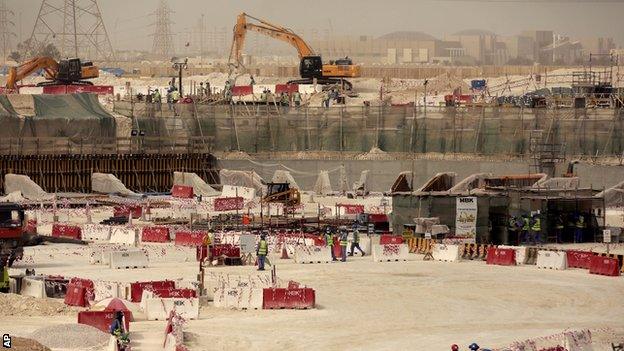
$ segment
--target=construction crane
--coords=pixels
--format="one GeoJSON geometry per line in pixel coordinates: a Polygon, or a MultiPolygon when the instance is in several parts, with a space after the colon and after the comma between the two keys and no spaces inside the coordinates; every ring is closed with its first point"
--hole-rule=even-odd
{"type": "Polygon", "coordinates": [[[38,86],[63,84],[64,85],[92,85],[92,83],[84,80],[99,77],[99,70],[97,66],[94,66],[92,62],[82,62],[78,58],[57,61],[50,57],[36,57],[23,63],[17,67],[12,67],[9,69],[6,87],[8,89],[17,89],[17,82],[43,69],[45,77],[49,81],[39,83],[38,86]]]}
{"type": "Polygon", "coordinates": [[[353,85],[344,78],[355,78],[361,76],[361,67],[353,64],[352,60],[347,57],[333,61],[328,64],[323,64],[321,56],[316,54],[310,46],[298,35],[291,30],[251,16],[245,13],[241,13],[237,18],[237,22],[234,28],[233,40],[229,60],[230,64],[235,60],[235,67],[242,67],[242,53],[245,41],[247,31],[254,31],[287,43],[291,45],[297,49],[300,60],[299,72],[302,79],[291,81],[288,84],[311,84],[316,78],[317,84],[326,85],[344,84],[346,89],[350,90],[353,85]],[[255,21],[259,23],[249,23],[248,19],[255,21]]]}

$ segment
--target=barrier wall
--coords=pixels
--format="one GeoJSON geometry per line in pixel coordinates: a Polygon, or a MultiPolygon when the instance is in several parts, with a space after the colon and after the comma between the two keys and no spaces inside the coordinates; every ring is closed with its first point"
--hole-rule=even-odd
{"type": "Polygon", "coordinates": [[[109,298],[116,298],[120,297],[119,289],[119,285],[115,282],[105,281],[94,281],[94,287],[95,301],[100,301],[109,298]]]}
{"type": "Polygon", "coordinates": [[[372,257],[374,262],[399,261],[407,261],[409,254],[409,249],[407,245],[405,244],[396,245],[392,244],[390,245],[372,245],[372,257]]]}
{"type": "Polygon", "coordinates": [[[102,242],[106,242],[110,240],[111,232],[111,226],[106,225],[94,224],[87,224],[82,226],[82,239],[86,241],[102,242]]]}
{"type": "Polygon", "coordinates": [[[78,226],[55,223],[52,226],[52,233],[51,233],[53,237],[65,237],[80,240],[81,238],[81,228],[78,226]]]}
{"type": "Polygon", "coordinates": [[[137,242],[137,230],[133,228],[124,227],[118,226],[120,227],[116,226],[111,228],[111,236],[109,242],[112,244],[117,244],[131,246],[136,246],[137,242]]]}
{"type": "Polygon", "coordinates": [[[46,298],[45,289],[45,282],[42,280],[38,280],[27,277],[23,277],[21,288],[20,290],[20,294],[26,296],[30,296],[38,298],[46,298]]]}
{"type": "Polygon", "coordinates": [[[567,269],[567,254],[563,251],[553,251],[539,250],[537,254],[537,258],[536,263],[537,268],[553,269],[558,270],[563,270],[567,269]]]}
{"type": "Polygon", "coordinates": [[[263,289],[263,309],[307,309],[315,307],[315,291],[310,288],[278,288],[272,289],[263,289]]]}
{"type": "Polygon", "coordinates": [[[131,250],[127,251],[110,251],[110,269],[121,269],[142,268],[146,268],[149,266],[149,262],[148,255],[142,250],[131,250]]]}
{"type": "Polygon", "coordinates": [[[199,299],[195,298],[186,299],[184,298],[149,298],[144,303],[147,320],[163,320],[167,319],[171,311],[175,310],[177,314],[186,319],[198,319],[199,315],[199,299]]]}
{"type": "Polygon", "coordinates": [[[190,199],[194,197],[194,191],[192,186],[180,185],[173,185],[172,190],[172,196],[176,198],[183,198],[190,199]]]}
{"type": "MultiPolygon", "coordinates": [[[[88,325],[96,328],[108,334],[110,326],[115,318],[116,311],[82,311],[78,313],[78,323],[88,325]]],[[[127,311],[122,311],[124,314],[124,322],[126,331],[130,331],[130,325],[129,321],[131,318],[127,311]]]]}
{"type": "Polygon", "coordinates": [[[88,301],[86,297],[87,289],[83,286],[79,284],[75,283],[69,283],[67,288],[67,292],[64,301],[64,303],[70,306],[75,306],[84,307],[88,305],[88,301]]]}
{"type": "Polygon", "coordinates": [[[434,260],[449,262],[456,262],[460,260],[460,245],[454,245],[434,244],[432,250],[433,248],[432,255],[434,260]]]}
{"type": "Polygon", "coordinates": [[[295,247],[294,254],[294,259],[295,263],[303,264],[310,263],[330,263],[332,260],[330,248],[325,246],[306,246],[300,245],[295,247]]]}
{"type": "Polygon", "coordinates": [[[525,246],[515,246],[503,245],[499,245],[498,248],[507,249],[513,249],[515,252],[515,256],[516,264],[518,265],[522,265],[527,264],[528,256],[528,252],[529,248],[525,246]]]}
{"type": "Polygon", "coordinates": [[[590,267],[591,257],[595,255],[594,253],[585,251],[571,250],[567,250],[566,253],[567,255],[568,267],[573,268],[578,268],[589,269],[590,267]]]}
{"type": "Polygon", "coordinates": [[[197,294],[195,290],[191,289],[183,289],[180,288],[176,289],[154,289],[152,294],[156,297],[165,298],[196,298],[197,294]]]}
{"type": "Polygon", "coordinates": [[[496,265],[500,265],[507,266],[516,264],[515,254],[515,250],[513,249],[498,248],[492,247],[487,250],[487,254],[486,261],[487,264],[496,265]]]}
{"type": "Polygon", "coordinates": [[[169,242],[170,240],[169,227],[163,227],[159,226],[157,227],[143,227],[142,232],[141,241],[144,242],[161,242],[159,243],[169,242]]]}
{"type": "Polygon", "coordinates": [[[175,245],[186,246],[199,246],[203,245],[208,234],[205,232],[199,231],[195,232],[183,231],[179,231],[175,233],[175,245]]]}
{"type": "Polygon", "coordinates": [[[379,240],[379,245],[396,244],[403,244],[403,239],[401,236],[385,234],[381,234],[379,240]]]}
{"type": "Polygon", "coordinates": [[[130,284],[130,302],[141,302],[142,296],[144,290],[165,289],[175,289],[175,282],[173,281],[166,280],[164,281],[136,282],[130,284]]]}
{"type": "Polygon", "coordinates": [[[610,276],[620,276],[619,264],[618,259],[614,258],[606,257],[595,255],[590,258],[590,264],[589,273],[594,274],[610,276]]]}
{"type": "Polygon", "coordinates": [[[247,187],[236,186],[228,185],[224,185],[222,189],[221,198],[236,198],[240,197],[248,201],[254,200],[256,193],[256,189],[247,187]]]}
{"type": "Polygon", "coordinates": [[[220,308],[249,309],[263,309],[263,289],[246,287],[224,287],[213,290],[213,296],[214,306],[220,308]]]}

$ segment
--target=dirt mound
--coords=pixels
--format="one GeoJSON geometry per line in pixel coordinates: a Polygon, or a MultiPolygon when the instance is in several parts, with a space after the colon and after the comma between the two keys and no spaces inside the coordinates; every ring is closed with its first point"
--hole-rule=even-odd
{"type": "Polygon", "coordinates": [[[73,315],[82,309],[65,305],[61,300],[53,299],[44,299],[12,294],[0,294],[0,308],[5,316],[46,316],[69,315],[73,315]]]}
{"type": "Polygon", "coordinates": [[[41,328],[32,333],[31,337],[42,344],[55,349],[83,349],[103,347],[108,344],[110,338],[108,334],[101,331],[91,326],[80,324],[62,324],[53,326],[41,328]]]}
{"type": "Polygon", "coordinates": [[[11,350],[16,351],[51,351],[51,349],[45,346],[34,340],[25,338],[17,337],[12,337],[11,340],[12,344],[11,345],[11,350]]]}

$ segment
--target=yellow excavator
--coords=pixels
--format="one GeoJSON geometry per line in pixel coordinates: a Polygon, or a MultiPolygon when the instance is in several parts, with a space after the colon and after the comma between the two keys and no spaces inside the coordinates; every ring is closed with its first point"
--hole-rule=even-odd
{"type": "Polygon", "coordinates": [[[242,12],[237,18],[237,22],[234,28],[233,40],[229,59],[230,63],[238,67],[242,66],[242,52],[244,45],[247,31],[254,31],[288,43],[297,49],[300,60],[299,72],[302,79],[291,81],[288,83],[297,84],[311,84],[315,78],[318,84],[325,85],[343,84],[347,90],[351,90],[352,84],[344,79],[349,78],[356,78],[361,76],[361,67],[358,65],[354,65],[351,59],[347,57],[333,61],[328,64],[323,64],[321,56],[315,54],[312,48],[298,35],[291,30],[254,17],[242,12]],[[256,21],[258,23],[250,23],[247,19],[256,21]]]}
{"type": "Polygon", "coordinates": [[[38,86],[62,84],[67,85],[92,85],[92,83],[85,80],[99,77],[99,70],[97,66],[94,66],[92,62],[82,62],[78,58],[57,61],[50,57],[36,57],[23,63],[17,67],[11,67],[8,72],[6,88],[11,89],[17,89],[17,83],[27,77],[43,69],[47,81],[38,84],[38,86]]]}

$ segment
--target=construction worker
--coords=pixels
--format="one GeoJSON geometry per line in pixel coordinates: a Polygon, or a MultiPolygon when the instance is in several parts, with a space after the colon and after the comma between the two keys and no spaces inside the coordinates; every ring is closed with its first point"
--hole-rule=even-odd
{"type": "Polygon", "coordinates": [[[250,75],[250,85],[252,86],[256,84],[255,80],[253,76],[254,75],[250,75]]]}
{"type": "Polygon", "coordinates": [[[260,237],[260,240],[257,247],[256,254],[257,252],[258,264],[258,270],[260,271],[264,271],[265,269],[264,267],[267,254],[268,254],[268,245],[266,240],[266,236],[263,232],[260,237]]]}
{"type": "Polygon", "coordinates": [[[523,215],[522,218],[522,225],[521,229],[522,235],[522,242],[527,243],[528,243],[528,235],[530,228],[530,220],[528,215],[523,215]]]}
{"type": "Polygon", "coordinates": [[[560,212],[555,219],[555,229],[556,239],[557,243],[562,243],[563,241],[564,221],[563,216],[560,212]]]}
{"type": "Polygon", "coordinates": [[[332,260],[333,261],[337,261],[333,247],[334,242],[333,239],[333,234],[330,227],[326,227],[325,242],[327,247],[329,247],[331,252],[332,260]]]}
{"type": "Polygon", "coordinates": [[[346,229],[347,228],[341,228],[340,233],[340,240],[341,254],[342,258],[341,260],[342,262],[346,262],[347,253],[348,237],[348,233],[346,229]]]}
{"type": "Polygon", "coordinates": [[[266,89],[264,90],[263,91],[260,96],[260,101],[262,104],[266,104],[267,102],[267,91],[266,89]]]}
{"type": "Polygon", "coordinates": [[[200,99],[204,97],[205,93],[205,89],[203,83],[204,82],[200,82],[199,91],[199,95],[200,99]]]}
{"type": "Polygon", "coordinates": [[[284,106],[289,106],[290,104],[290,97],[288,93],[286,92],[281,94],[281,105],[284,106]]]}
{"type": "Polygon", "coordinates": [[[328,94],[327,92],[323,94],[323,105],[325,108],[329,108],[330,106],[330,99],[329,92],[328,94]]]}
{"type": "Polygon", "coordinates": [[[116,337],[117,341],[118,350],[122,351],[126,350],[126,348],[130,342],[125,326],[123,319],[124,319],[124,313],[120,310],[115,313],[115,317],[109,328],[110,334],[116,337]]]}
{"type": "Polygon", "coordinates": [[[517,239],[518,229],[517,224],[517,220],[515,216],[510,216],[508,220],[508,228],[507,226],[508,234],[508,242],[511,242],[511,238],[516,239],[517,239]]]}
{"type": "Polygon", "coordinates": [[[296,107],[299,107],[301,104],[302,99],[301,94],[297,91],[298,92],[294,92],[293,96],[293,100],[296,107]]]}
{"type": "Polygon", "coordinates": [[[353,227],[353,242],[352,240],[349,256],[353,256],[356,248],[361,252],[361,256],[365,256],[365,253],[359,244],[360,240],[360,235],[359,230],[356,223],[353,227]]]}
{"type": "Polygon", "coordinates": [[[152,96],[152,100],[156,105],[156,107],[157,111],[161,112],[162,110],[162,97],[160,92],[159,89],[155,89],[152,96]]]}
{"type": "Polygon", "coordinates": [[[531,242],[535,244],[540,243],[541,243],[541,219],[539,213],[535,213],[532,217],[531,224],[530,233],[531,231],[531,242]]]}
{"type": "Polygon", "coordinates": [[[173,107],[174,115],[177,116],[178,116],[177,105],[179,101],[181,96],[180,93],[177,88],[173,88],[173,90],[171,93],[171,103],[173,107]]]}
{"type": "Polygon", "coordinates": [[[584,215],[578,212],[575,224],[575,230],[574,241],[575,243],[579,243],[583,242],[583,232],[585,227],[586,227],[584,215]]]}

